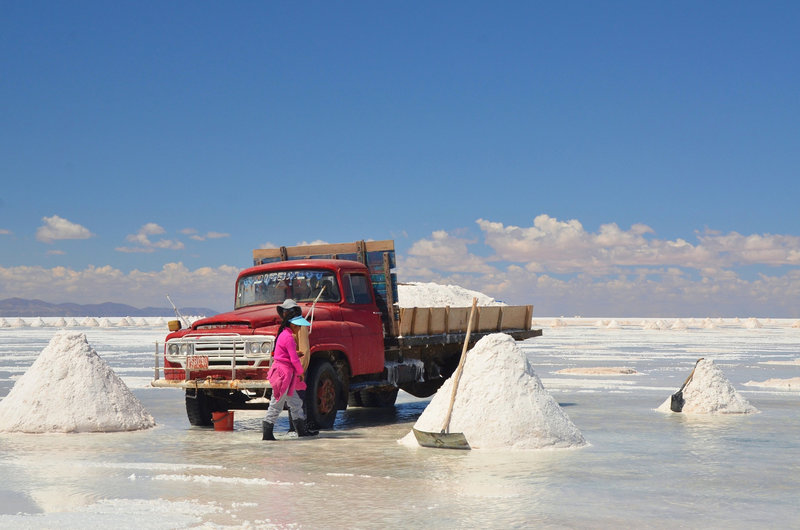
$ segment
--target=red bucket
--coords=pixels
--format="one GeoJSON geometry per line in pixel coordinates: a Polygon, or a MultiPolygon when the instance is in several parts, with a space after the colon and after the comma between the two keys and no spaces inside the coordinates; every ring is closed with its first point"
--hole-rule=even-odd
{"type": "Polygon", "coordinates": [[[216,431],[232,431],[234,422],[234,411],[227,411],[225,412],[212,412],[212,422],[216,431]]]}

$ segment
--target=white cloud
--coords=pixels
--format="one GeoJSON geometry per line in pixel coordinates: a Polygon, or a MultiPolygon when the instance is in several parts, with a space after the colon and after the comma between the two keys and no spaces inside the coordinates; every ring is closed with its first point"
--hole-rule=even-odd
{"type": "Polygon", "coordinates": [[[41,220],[45,223],[37,229],[36,236],[36,240],[49,244],[56,240],[77,239],[86,239],[94,236],[88,229],[80,225],[71,222],[57,215],[51,217],[45,217],[41,220]]]}
{"type": "Polygon", "coordinates": [[[773,276],[762,274],[757,280],[745,280],[735,268],[742,266],[795,266],[800,264],[800,237],[789,235],[743,235],[733,232],[725,235],[708,231],[697,235],[694,243],[681,238],[672,240],[658,239],[651,227],[636,223],[626,230],[613,223],[603,225],[595,232],[588,232],[578,220],[563,221],[540,214],[530,227],[509,226],[480,218],[477,223],[483,234],[483,240],[466,238],[458,233],[439,231],[413,244],[406,257],[399,257],[400,280],[452,283],[475,289],[512,303],[535,303],[550,314],[645,315],[685,314],[689,311],[754,313],[757,308],[763,314],[800,316],[795,300],[800,293],[800,272],[795,271],[773,276]]]}
{"type": "Polygon", "coordinates": [[[10,235],[13,233],[9,230],[5,229],[0,229],[0,235],[10,235]]]}
{"type": "Polygon", "coordinates": [[[0,267],[0,290],[6,297],[37,298],[52,302],[98,303],[107,301],[125,303],[138,307],[152,306],[168,307],[165,297],[167,293],[181,306],[203,306],[221,310],[231,309],[233,302],[232,291],[235,280],[240,269],[230,266],[206,267],[190,270],[181,263],[167,263],[160,270],[150,271],[133,270],[127,273],[110,266],[90,266],[82,270],[60,267],[22,266],[6,268],[0,267]]]}
{"type": "Polygon", "coordinates": [[[129,247],[125,246],[116,248],[117,251],[127,253],[151,253],[159,249],[174,250],[179,250],[184,248],[184,243],[178,240],[160,239],[152,242],[150,236],[165,234],[166,230],[156,223],[147,223],[141,227],[137,233],[126,236],[126,240],[134,244],[136,246],[129,247]]]}
{"type": "Polygon", "coordinates": [[[208,239],[217,239],[230,237],[230,234],[226,233],[216,232],[211,231],[203,235],[197,234],[196,233],[191,235],[190,238],[197,241],[204,241],[208,239]]]}

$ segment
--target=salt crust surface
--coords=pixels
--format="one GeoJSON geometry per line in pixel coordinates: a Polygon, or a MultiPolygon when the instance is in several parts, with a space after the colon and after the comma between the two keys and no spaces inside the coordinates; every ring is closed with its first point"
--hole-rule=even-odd
{"type": "Polygon", "coordinates": [[[567,368],[554,372],[559,374],[586,375],[639,375],[639,372],[632,368],[620,367],[587,367],[585,368],[567,368]]]}
{"type": "MultiPolygon", "coordinates": [[[[698,362],[692,379],[683,390],[684,406],[681,413],[692,414],[738,414],[755,413],[759,411],[737,392],[718,366],[711,359],[703,359],[698,362]]],[[[671,395],[657,408],[659,412],[672,413],[670,408],[671,400],[671,395]]]]}
{"type": "MultiPolygon", "coordinates": [[[[481,338],[467,354],[452,413],[449,432],[463,432],[472,449],[520,449],[575,448],[588,445],[584,437],[551,395],[547,392],[525,356],[512,337],[506,334],[497,333],[481,338]]],[[[437,433],[441,431],[451,396],[453,381],[451,376],[439,389],[413,427],[419,430],[437,433]]],[[[410,447],[419,446],[412,431],[397,442],[410,447]]]]}
{"type": "Polygon", "coordinates": [[[111,432],[140,430],[155,427],[155,421],[125,384],[89,344],[84,333],[65,331],[58,331],[26,372],[17,381],[9,393],[0,403],[0,431],[29,433],[74,432],[111,432]]]}
{"type": "Polygon", "coordinates": [[[768,379],[761,382],[753,381],[749,381],[743,384],[749,386],[753,386],[775,388],[780,388],[790,390],[800,390],[800,377],[795,377],[793,378],[784,379],[776,378],[768,379]]]}

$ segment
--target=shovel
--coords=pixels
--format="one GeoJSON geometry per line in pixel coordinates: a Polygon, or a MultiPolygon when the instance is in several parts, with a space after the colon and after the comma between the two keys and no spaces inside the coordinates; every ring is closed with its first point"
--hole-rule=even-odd
{"type": "Polygon", "coordinates": [[[685,402],[683,398],[683,391],[686,386],[691,380],[693,376],[696,369],[697,365],[704,358],[699,358],[694,368],[678,391],[671,396],[671,400],[670,407],[671,411],[676,412],[681,412],[685,402]]]}
{"type": "Polygon", "coordinates": [[[412,428],[416,438],[419,444],[424,447],[455,449],[463,449],[467,450],[471,449],[463,433],[449,433],[449,426],[453,407],[459,382],[465,361],[471,332],[473,324],[473,318],[477,303],[477,298],[473,298],[466,334],[459,363],[454,374],[452,391],[448,409],[441,432],[435,433],[422,431],[412,428]]]}

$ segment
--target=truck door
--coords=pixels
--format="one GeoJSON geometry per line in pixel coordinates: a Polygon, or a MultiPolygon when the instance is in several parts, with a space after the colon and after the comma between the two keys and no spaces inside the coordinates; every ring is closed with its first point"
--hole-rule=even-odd
{"type": "Polygon", "coordinates": [[[344,303],[341,307],[343,320],[349,324],[355,349],[352,369],[354,375],[380,372],[384,369],[383,329],[380,312],[373,299],[372,290],[365,274],[355,273],[345,273],[342,278],[344,303]]]}

